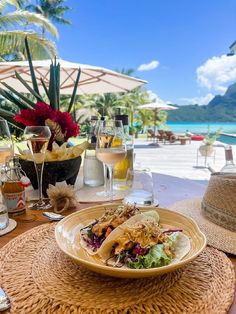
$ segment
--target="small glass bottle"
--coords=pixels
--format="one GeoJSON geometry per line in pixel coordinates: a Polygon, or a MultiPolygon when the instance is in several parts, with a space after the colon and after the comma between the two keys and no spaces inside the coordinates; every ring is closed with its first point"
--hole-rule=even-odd
{"type": "Polygon", "coordinates": [[[26,176],[20,165],[18,157],[14,156],[9,159],[6,163],[6,165],[1,175],[2,175],[1,179],[2,183],[2,192],[4,200],[8,210],[8,214],[21,214],[25,212],[26,205],[25,202],[25,187],[29,185],[30,183],[29,179],[26,176]]]}
{"type": "Polygon", "coordinates": [[[129,126],[128,115],[116,115],[114,120],[121,120],[123,124],[124,134],[126,142],[126,146],[127,150],[126,156],[123,160],[118,163],[114,165],[114,184],[116,188],[121,189],[125,186],[121,183],[126,181],[126,177],[129,170],[131,171],[133,170],[134,156],[134,147],[133,138],[129,133],[129,126]]]}
{"type": "Polygon", "coordinates": [[[233,157],[232,146],[228,145],[229,146],[225,146],[225,163],[224,167],[220,170],[220,173],[236,173],[236,165],[234,164],[233,157]]]}
{"type": "Polygon", "coordinates": [[[89,145],[85,152],[83,171],[83,177],[84,185],[92,187],[95,187],[100,186],[104,184],[104,170],[103,163],[97,159],[96,154],[96,140],[95,129],[95,125],[90,125],[90,130],[88,135],[88,139],[89,145]]]}

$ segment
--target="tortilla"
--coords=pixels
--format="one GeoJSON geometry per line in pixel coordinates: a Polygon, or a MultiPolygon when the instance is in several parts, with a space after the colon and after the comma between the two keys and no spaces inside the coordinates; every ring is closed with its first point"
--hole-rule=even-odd
{"type": "MultiPolygon", "coordinates": [[[[81,229],[84,227],[81,227],[80,232],[80,241],[81,247],[85,249],[90,255],[100,254],[100,252],[104,250],[102,247],[104,248],[103,244],[106,242],[107,243],[112,243],[113,239],[115,239],[118,234],[119,237],[120,231],[121,230],[127,226],[131,226],[137,222],[140,221],[145,218],[145,220],[153,220],[157,222],[158,224],[159,220],[159,216],[157,212],[153,210],[145,212],[139,213],[133,216],[112,231],[106,239],[98,250],[94,251],[92,249],[88,244],[83,238],[81,234],[81,229]],[[111,242],[107,240],[112,239],[111,242]]],[[[92,222],[88,224],[89,226],[92,222]]],[[[105,246],[106,248],[106,243],[105,246]]]]}
{"type": "MultiPolygon", "coordinates": [[[[97,252],[99,256],[103,261],[105,263],[111,256],[111,252],[114,245],[114,244],[118,238],[122,237],[123,234],[126,228],[130,226],[131,227],[137,222],[147,221],[147,219],[153,219],[151,213],[151,216],[149,211],[149,214],[144,215],[146,214],[145,213],[139,214],[131,218],[121,225],[114,230],[106,240],[105,240],[100,248],[97,252]]],[[[176,262],[180,260],[186,255],[187,255],[191,248],[191,243],[189,237],[184,234],[182,233],[184,232],[179,232],[178,240],[177,241],[175,247],[175,256],[171,262],[171,264],[176,262]]]]}

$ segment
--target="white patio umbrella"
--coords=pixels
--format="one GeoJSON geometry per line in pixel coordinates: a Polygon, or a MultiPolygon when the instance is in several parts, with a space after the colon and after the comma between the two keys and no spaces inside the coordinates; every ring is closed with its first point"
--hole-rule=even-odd
{"type": "MultiPolygon", "coordinates": [[[[101,67],[83,64],[69,62],[61,59],[56,60],[60,63],[60,80],[61,84],[60,89],[60,94],[72,94],[77,74],[77,71],[80,67],[81,71],[79,85],[77,90],[77,94],[90,94],[116,92],[126,92],[148,82],[146,81],[129,76],[121,74],[111,70],[101,67]]],[[[0,62],[0,82],[5,82],[19,92],[28,92],[26,88],[19,81],[15,76],[15,70],[22,76],[22,78],[31,84],[31,76],[28,61],[17,61],[15,62],[0,62]]],[[[40,91],[44,92],[40,79],[41,77],[48,87],[50,63],[51,65],[51,60],[41,60],[37,61],[33,61],[33,64],[40,91]]]]}
{"type": "Polygon", "coordinates": [[[158,102],[155,102],[138,106],[137,108],[140,109],[149,109],[154,111],[154,127],[156,122],[157,118],[157,115],[159,111],[164,110],[173,110],[178,109],[177,107],[170,105],[167,104],[163,101],[159,100],[158,102]]]}

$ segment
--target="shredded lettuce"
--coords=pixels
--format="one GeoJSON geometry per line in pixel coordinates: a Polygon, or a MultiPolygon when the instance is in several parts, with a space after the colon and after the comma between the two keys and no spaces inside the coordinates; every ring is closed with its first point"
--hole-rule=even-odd
{"type": "MultiPolygon", "coordinates": [[[[172,258],[167,255],[164,250],[164,245],[162,244],[157,244],[150,248],[148,254],[141,256],[142,255],[136,257],[135,261],[130,260],[130,258],[127,262],[127,265],[129,268],[142,269],[158,267],[165,266],[171,263],[172,259],[172,258]]],[[[178,232],[174,232],[168,236],[170,243],[170,249],[173,249],[178,238],[179,233],[178,232]]]]}

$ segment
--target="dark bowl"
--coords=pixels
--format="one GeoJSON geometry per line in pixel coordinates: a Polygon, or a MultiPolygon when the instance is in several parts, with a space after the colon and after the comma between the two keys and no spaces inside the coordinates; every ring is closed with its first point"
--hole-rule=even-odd
{"type": "MultiPolygon", "coordinates": [[[[42,191],[44,196],[47,197],[47,193],[46,191],[49,185],[50,184],[54,185],[58,182],[66,181],[67,184],[74,185],[80,168],[81,162],[81,156],[77,156],[79,157],[62,161],[55,161],[45,162],[44,165],[42,185],[42,191]]],[[[20,163],[23,170],[29,178],[34,189],[37,189],[38,187],[37,177],[34,162],[26,160],[20,159],[20,163]]]]}

